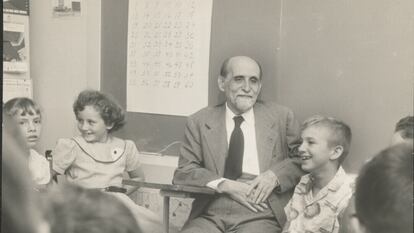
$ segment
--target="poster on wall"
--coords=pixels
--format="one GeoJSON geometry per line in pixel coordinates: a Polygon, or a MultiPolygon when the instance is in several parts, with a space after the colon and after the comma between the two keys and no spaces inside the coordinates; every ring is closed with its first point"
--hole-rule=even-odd
{"type": "Polygon", "coordinates": [[[81,15],[82,1],[80,0],[52,0],[52,8],[53,16],[56,17],[75,16],[79,16],[81,15]]]}
{"type": "Polygon", "coordinates": [[[3,14],[3,77],[11,77],[23,79],[26,79],[30,78],[30,59],[29,52],[30,54],[29,39],[29,16],[25,15],[17,14],[3,14]]]}
{"type": "MultiPolygon", "coordinates": [[[[3,25],[3,72],[8,73],[24,73],[28,71],[28,51],[29,53],[28,44],[28,33],[26,30],[27,26],[23,22],[16,20],[10,19],[10,21],[5,21],[3,25]]],[[[13,18],[18,16],[11,15],[7,18],[13,18]]],[[[19,16],[22,17],[28,17],[26,16],[19,16]]]]}
{"type": "Polygon", "coordinates": [[[170,115],[187,116],[208,105],[208,81],[210,38],[212,7],[212,0],[183,0],[179,1],[163,0],[138,0],[129,2],[128,32],[127,77],[127,111],[170,115]]]}
{"type": "Polygon", "coordinates": [[[30,79],[14,79],[4,78],[3,81],[3,101],[4,103],[13,98],[18,97],[23,97],[32,98],[32,88],[33,90],[32,84],[32,80],[30,79]]]}
{"type": "Polygon", "coordinates": [[[3,0],[3,13],[13,14],[24,15],[29,15],[29,8],[30,10],[29,4],[29,0],[3,0]]]}

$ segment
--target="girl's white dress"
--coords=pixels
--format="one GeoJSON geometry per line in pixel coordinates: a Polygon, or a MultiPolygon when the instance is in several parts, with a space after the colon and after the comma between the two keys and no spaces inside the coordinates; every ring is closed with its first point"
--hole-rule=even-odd
{"type": "MultiPolygon", "coordinates": [[[[109,186],[115,186],[122,187],[123,173],[133,171],[140,168],[139,153],[133,141],[125,140],[110,136],[106,143],[88,143],[81,137],[75,137],[68,139],[59,139],[56,147],[53,152],[53,169],[60,174],[65,174],[67,180],[71,182],[86,188],[94,188],[103,189],[109,186]]],[[[115,196],[120,200],[131,210],[143,232],[152,232],[157,233],[163,231],[161,222],[155,214],[147,209],[136,204],[124,193],[108,192],[108,194],[115,196]]]]}

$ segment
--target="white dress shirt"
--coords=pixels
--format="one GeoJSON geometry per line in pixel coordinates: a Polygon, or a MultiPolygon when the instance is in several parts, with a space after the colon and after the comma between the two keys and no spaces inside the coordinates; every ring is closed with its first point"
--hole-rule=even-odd
{"type": "MultiPolygon", "coordinates": [[[[244,139],[244,144],[243,161],[242,172],[247,173],[253,175],[259,175],[260,173],[258,159],[257,145],[256,141],[255,120],[253,108],[240,115],[245,118],[240,127],[243,133],[244,139]]],[[[235,115],[229,108],[226,103],[226,113],[225,113],[227,140],[229,146],[229,144],[231,135],[234,129],[235,124],[233,118],[235,115]]],[[[216,190],[220,192],[217,187],[225,178],[221,178],[207,183],[207,186],[216,190]]]]}

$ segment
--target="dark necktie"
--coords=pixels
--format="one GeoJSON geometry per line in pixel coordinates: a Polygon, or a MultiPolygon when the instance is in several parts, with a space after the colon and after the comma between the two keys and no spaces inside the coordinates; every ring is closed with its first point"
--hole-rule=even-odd
{"type": "Polygon", "coordinates": [[[244,150],[244,138],[243,133],[240,127],[241,124],[244,120],[242,116],[235,116],[233,119],[235,123],[234,129],[231,135],[229,145],[228,155],[225,166],[224,175],[223,177],[234,180],[240,177],[242,173],[243,156],[244,150]]]}

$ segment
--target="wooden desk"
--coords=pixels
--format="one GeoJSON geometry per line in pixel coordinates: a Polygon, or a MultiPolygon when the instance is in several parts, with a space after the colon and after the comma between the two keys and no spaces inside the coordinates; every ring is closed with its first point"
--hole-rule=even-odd
{"type": "Polygon", "coordinates": [[[189,198],[193,198],[197,195],[211,195],[215,194],[215,190],[211,189],[212,188],[193,186],[183,185],[163,184],[147,182],[131,180],[127,179],[122,181],[124,185],[129,185],[138,187],[142,187],[155,189],[159,189],[162,197],[163,195],[163,221],[165,232],[168,233],[169,231],[169,215],[170,201],[170,197],[189,198]]]}

